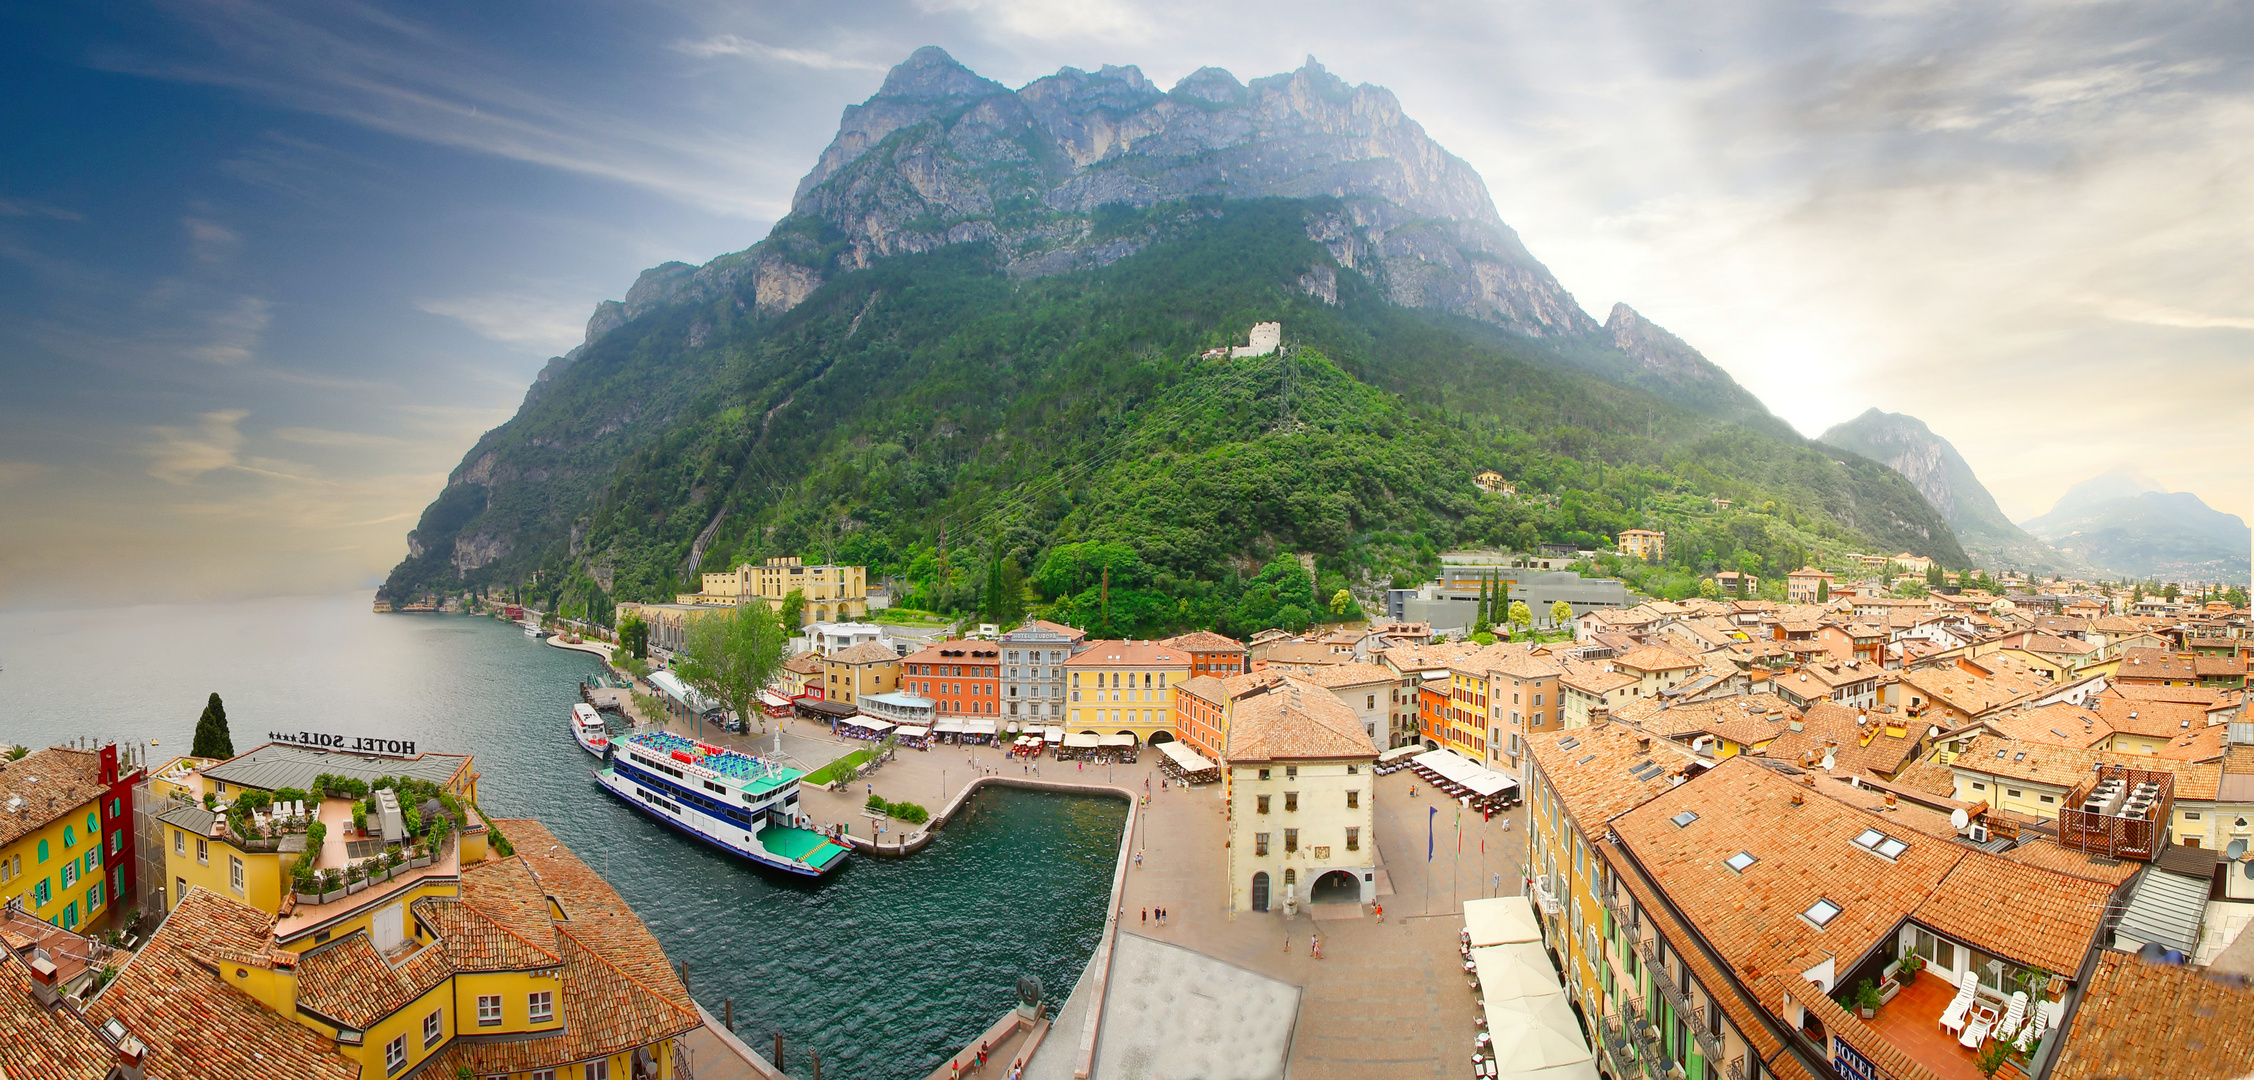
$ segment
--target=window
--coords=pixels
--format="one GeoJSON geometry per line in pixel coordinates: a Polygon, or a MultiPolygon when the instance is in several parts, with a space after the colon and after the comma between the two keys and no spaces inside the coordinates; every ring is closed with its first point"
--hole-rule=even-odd
{"type": "Polygon", "coordinates": [[[2185,811],[2183,815],[2184,820],[2189,821],[2196,821],[2201,820],[2201,813],[2198,811],[2185,811]]]}
{"type": "Polygon", "coordinates": [[[78,879],[78,863],[74,860],[62,866],[60,888],[67,890],[73,887],[78,879]]]}
{"type": "Polygon", "coordinates": [[[2055,796],[2048,794],[2043,794],[2038,797],[2040,803],[2047,804],[2055,803],[2055,796]]]}
{"type": "Polygon", "coordinates": [[[1294,828],[1286,828],[1284,832],[1284,849],[1287,853],[1296,852],[1298,848],[1298,830],[1294,828]]]}
{"type": "Polygon", "coordinates": [[[1345,793],[1346,797],[1346,805],[1348,809],[1358,809],[1358,798],[1359,794],[1358,789],[1350,789],[1345,793]]]}
{"type": "Polygon", "coordinates": [[[1673,824],[1680,828],[1685,827],[1699,819],[1699,815],[1694,811],[1684,811],[1670,818],[1673,824]]]}
{"type": "Polygon", "coordinates": [[[491,1026],[500,1024],[502,1020],[502,998],[498,995],[479,995],[476,1002],[476,1010],[477,1022],[479,1026],[491,1026]]]}
{"type": "Polygon", "coordinates": [[[173,832],[173,854],[181,856],[185,856],[185,836],[182,831],[175,829],[173,832]]]}
{"type": "Polygon", "coordinates": [[[85,901],[90,917],[94,910],[100,907],[103,901],[104,887],[98,879],[89,889],[86,894],[85,901]]]}
{"type": "Polygon", "coordinates": [[[605,1060],[587,1063],[583,1067],[583,1080],[610,1080],[609,1060],[605,1060]]]}
{"type": "Polygon", "coordinates": [[[2019,789],[2006,789],[2006,795],[2013,798],[2022,797],[2022,791],[2019,789]]]}
{"type": "Polygon", "coordinates": [[[1286,766],[1286,773],[1285,778],[1288,780],[1295,780],[1298,776],[1298,767],[1294,765],[1292,766],[1286,766]]]}
{"type": "Polygon", "coordinates": [[[49,841],[43,838],[37,842],[37,861],[42,864],[49,860],[50,854],[50,848],[49,841]]]}
{"type": "Polygon", "coordinates": [[[1271,833],[1259,832],[1254,835],[1255,849],[1254,856],[1266,856],[1268,852],[1271,833]]]}
{"type": "Polygon", "coordinates": [[[196,859],[199,864],[208,865],[209,861],[208,854],[208,839],[199,836],[196,841],[196,859]]]}
{"type": "Polygon", "coordinates": [[[1746,851],[1740,851],[1725,860],[1727,866],[1734,871],[1742,872],[1759,860],[1746,851]]]}
{"type": "Polygon", "coordinates": [[[70,825],[65,825],[63,835],[63,844],[66,849],[74,847],[77,841],[74,827],[70,825]]]}
{"type": "Polygon", "coordinates": [[[1803,912],[1804,917],[1819,928],[1828,925],[1842,910],[1840,906],[1826,899],[1820,898],[1803,912]]]}
{"type": "Polygon", "coordinates": [[[384,1051],[386,1075],[397,1073],[407,1064],[406,1035],[400,1035],[386,1044],[384,1051]]]}
{"type": "Polygon", "coordinates": [[[1296,869],[1286,869],[1284,872],[1284,884],[1289,885],[1296,884],[1296,869]]]}
{"type": "Polygon", "coordinates": [[[1297,791],[1288,791],[1284,793],[1285,803],[1284,809],[1288,812],[1293,812],[1297,811],[1298,795],[1297,791]]]}
{"type": "Polygon", "coordinates": [[[442,1010],[435,1010],[426,1016],[423,1022],[423,1044],[426,1049],[436,1045],[442,1037],[443,1031],[442,1010]]]}
{"type": "MultiPolygon", "coordinates": [[[[1264,781],[1271,779],[1271,770],[1266,768],[1258,769],[1258,779],[1264,781]]],[[[41,857],[43,861],[45,857],[43,853],[41,857]]]]}
{"type": "Polygon", "coordinates": [[[1257,808],[1257,812],[1261,814],[1266,814],[1270,812],[1270,802],[1271,796],[1263,794],[1256,796],[1257,808]]]}
{"type": "Polygon", "coordinates": [[[1359,851],[1359,827],[1348,827],[1345,831],[1346,837],[1345,848],[1349,851],[1359,851]]]}
{"type": "Polygon", "coordinates": [[[52,896],[49,879],[43,878],[35,884],[33,891],[35,906],[43,907],[52,902],[52,896]]]}
{"type": "Polygon", "coordinates": [[[1973,790],[1984,791],[1987,789],[1985,783],[1979,782],[1973,782],[1971,786],[1973,790]]]}
{"type": "Polygon", "coordinates": [[[1866,829],[1853,840],[1856,845],[1890,860],[1898,858],[1907,848],[1906,842],[1890,836],[1876,829],[1866,829]]]}
{"type": "Polygon", "coordinates": [[[528,1020],[532,1023],[544,1023],[552,1021],[554,1017],[554,991],[540,991],[528,994],[528,1020]]]}
{"type": "Polygon", "coordinates": [[[243,861],[237,856],[229,855],[230,869],[230,885],[232,890],[239,895],[245,894],[245,871],[243,861]]]}

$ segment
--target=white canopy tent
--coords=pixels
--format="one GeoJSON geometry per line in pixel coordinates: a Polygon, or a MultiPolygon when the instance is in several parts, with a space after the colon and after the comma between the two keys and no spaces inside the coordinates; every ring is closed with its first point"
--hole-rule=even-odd
{"type": "Polygon", "coordinates": [[[1466,789],[1476,796],[1490,796],[1518,787],[1518,781],[1508,775],[1488,769],[1451,751],[1443,749],[1430,751],[1415,757],[1412,762],[1417,768],[1466,789]]]}
{"type": "Polygon", "coordinates": [[[1508,944],[1539,943],[1543,938],[1529,899],[1522,896],[1471,899],[1464,903],[1465,928],[1469,935],[1472,948],[1508,944]]]}
{"type": "Polygon", "coordinates": [[[1156,744],[1161,753],[1171,760],[1185,773],[1200,772],[1217,768],[1215,764],[1185,744],[1177,740],[1156,744]]]}
{"type": "Polygon", "coordinates": [[[1092,749],[1100,746],[1101,736],[1093,733],[1076,733],[1063,735],[1062,744],[1068,748],[1087,748],[1092,749]]]}
{"type": "Polygon", "coordinates": [[[1048,726],[1043,733],[1045,742],[1052,744],[1061,743],[1065,737],[1065,730],[1060,726],[1048,726]]]}
{"type": "Polygon", "coordinates": [[[1488,999],[1485,1008],[1494,1057],[1501,1077],[1516,1077],[1534,1074],[1548,1080],[1552,1077],[1596,1076],[1594,1056],[1561,989],[1546,995],[1509,1000],[1488,999]],[[1583,1071],[1551,1072],[1577,1066],[1583,1071]]]}
{"type": "Polygon", "coordinates": [[[1130,748],[1138,745],[1135,735],[1123,733],[1099,736],[1101,746],[1105,748],[1130,748]]]}
{"type": "Polygon", "coordinates": [[[1481,987],[1480,993],[1489,1002],[1512,1001],[1524,998],[1558,994],[1561,989],[1558,977],[1548,961],[1546,949],[1538,941],[1473,948],[1470,955],[1481,987]]]}
{"type": "Polygon", "coordinates": [[[996,722],[991,719],[978,719],[974,718],[962,721],[962,730],[968,734],[994,735],[996,731],[996,722]]]}
{"type": "Polygon", "coordinates": [[[959,733],[965,730],[963,720],[949,718],[939,720],[932,730],[938,733],[959,733]]]}

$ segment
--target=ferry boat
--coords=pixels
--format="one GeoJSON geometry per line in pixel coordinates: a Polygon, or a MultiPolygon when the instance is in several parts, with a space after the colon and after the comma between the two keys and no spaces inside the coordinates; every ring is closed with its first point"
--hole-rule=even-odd
{"type": "Polygon", "coordinates": [[[667,731],[649,731],[610,741],[596,780],[602,787],[662,823],[713,846],[764,866],[801,876],[819,877],[845,865],[847,849],[805,826],[811,822],[799,810],[800,771],[776,761],[709,745],[667,731]]]}
{"type": "Polygon", "coordinates": [[[599,757],[605,753],[609,745],[607,726],[600,712],[594,706],[584,703],[573,704],[571,711],[571,726],[574,739],[582,748],[599,757]]]}

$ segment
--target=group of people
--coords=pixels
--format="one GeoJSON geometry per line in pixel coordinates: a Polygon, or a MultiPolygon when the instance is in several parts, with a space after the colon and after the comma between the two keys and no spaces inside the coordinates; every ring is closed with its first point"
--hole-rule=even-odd
{"type": "Polygon", "coordinates": [[[1146,925],[1150,923],[1154,912],[1158,923],[1165,924],[1167,917],[1166,908],[1160,907],[1142,909],[1142,922],[1146,925]]]}

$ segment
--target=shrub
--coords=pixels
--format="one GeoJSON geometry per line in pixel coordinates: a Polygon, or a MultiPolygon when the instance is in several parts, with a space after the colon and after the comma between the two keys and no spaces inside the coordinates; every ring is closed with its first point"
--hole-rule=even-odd
{"type": "Polygon", "coordinates": [[[325,842],[327,830],[325,824],[316,820],[308,825],[306,831],[306,849],[310,860],[317,853],[325,842]]]}
{"type": "Polygon", "coordinates": [[[912,802],[895,802],[887,805],[887,812],[894,818],[914,824],[921,824],[929,820],[930,815],[928,810],[920,805],[912,802]]]}
{"type": "Polygon", "coordinates": [[[883,812],[887,810],[888,805],[885,799],[878,795],[871,793],[865,805],[868,810],[883,812]]]}

